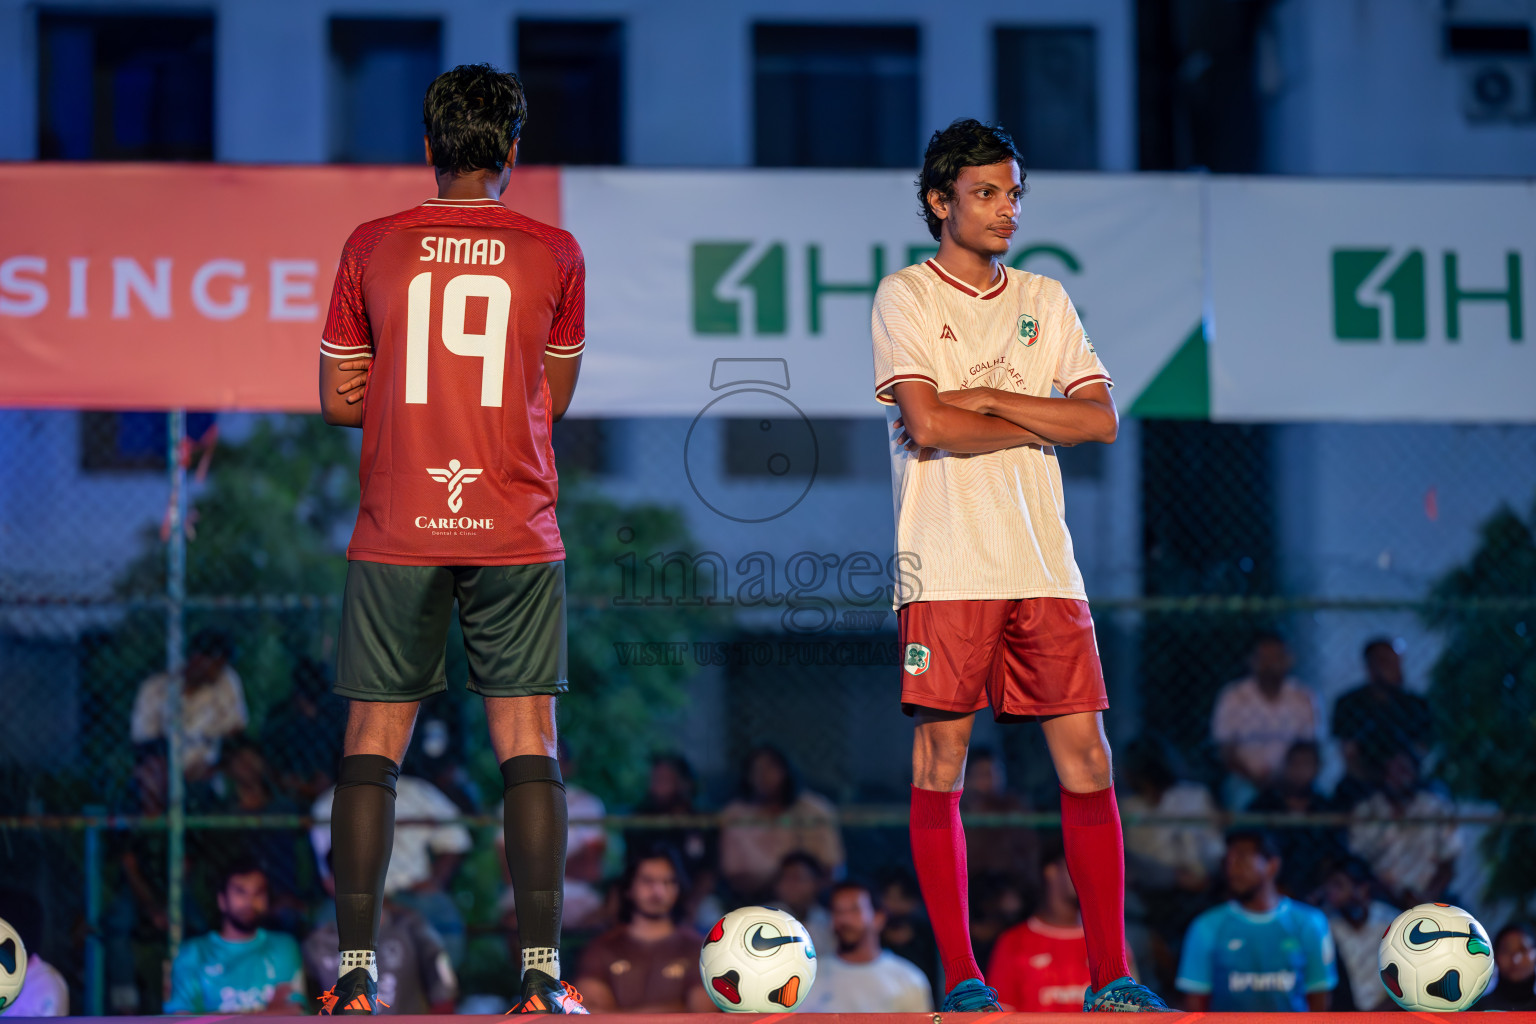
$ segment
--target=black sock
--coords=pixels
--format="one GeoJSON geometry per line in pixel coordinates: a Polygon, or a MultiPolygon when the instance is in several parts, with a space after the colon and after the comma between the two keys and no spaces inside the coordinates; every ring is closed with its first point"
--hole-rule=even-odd
{"type": "Polygon", "coordinates": [[[523,970],[534,967],[558,979],[563,886],[568,834],[568,816],[565,789],[556,758],[534,755],[519,755],[508,759],[500,765],[506,787],[504,797],[505,850],[516,903],[523,970]]]}
{"type": "Polygon", "coordinates": [[[383,888],[394,838],[396,781],[400,770],[395,761],[381,755],[351,755],[341,758],[334,797],[331,822],[332,852],[339,946],[342,951],[377,949],[383,888]]]}

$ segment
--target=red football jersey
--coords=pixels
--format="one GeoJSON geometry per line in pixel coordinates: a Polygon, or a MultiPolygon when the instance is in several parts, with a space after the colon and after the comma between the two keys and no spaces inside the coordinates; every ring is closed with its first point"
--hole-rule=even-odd
{"type": "Polygon", "coordinates": [[[584,348],[584,262],[571,234],[511,211],[495,200],[430,200],[418,207],[364,224],[352,233],[341,256],[321,351],[334,358],[373,357],[364,405],[360,470],[361,504],[347,558],[405,565],[503,565],[556,561],[565,557],[555,514],[557,487],[544,356],[575,357],[584,348]]]}
{"type": "Polygon", "coordinates": [[[1085,993],[1091,982],[1084,933],[1081,928],[1067,929],[1052,926],[1033,917],[1003,933],[994,945],[986,974],[987,982],[998,990],[1000,1002],[1020,1012],[1081,1012],[1085,993]]]}

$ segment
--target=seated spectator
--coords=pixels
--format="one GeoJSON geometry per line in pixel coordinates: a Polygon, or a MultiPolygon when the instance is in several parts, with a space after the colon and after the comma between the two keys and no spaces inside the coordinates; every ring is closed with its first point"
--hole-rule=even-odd
{"type": "Polygon", "coordinates": [[[934,1005],[929,981],[922,971],[909,961],[881,947],[880,937],[886,922],[877,896],[871,888],[856,881],[844,881],[834,886],[831,893],[831,918],[835,941],[831,955],[818,947],[817,978],[799,1012],[815,1013],[866,1013],[931,1012],[934,1005]]]}
{"type": "Polygon", "coordinates": [[[1081,1012],[1086,990],[1091,986],[1086,943],[1077,893],[1070,876],[1060,838],[1055,836],[1047,845],[1042,857],[1040,897],[1031,917],[1000,935],[989,958],[986,977],[997,988],[999,999],[1006,1009],[1022,1012],[1081,1012]]]}
{"type": "MultiPolygon", "coordinates": [[[[221,740],[242,731],[247,727],[248,717],[241,679],[229,664],[234,649],[226,633],[205,629],[193,636],[188,648],[181,691],[182,751],[185,777],[194,781],[208,778],[219,759],[221,740]]],[[[147,678],[139,685],[132,711],[130,730],[133,743],[144,743],[167,738],[167,710],[172,678],[168,673],[158,673],[147,678]]]]}
{"type": "Polygon", "coordinates": [[[427,780],[439,789],[466,815],[478,815],[481,809],[480,791],[470,776],[460,753],[464,748],[461,705],[451,701],[434,702],[431,713],[423,712],[418,721],[401,771],[427,780]]]}
{"type": "MultiPolygon", "coordinates": [[[[430,782],[403,774],[396,782],[395,816],[397,822],[436,821],[443,824],[396,824],[383,894],[421,913],[439,933],[455,964],[462,958],[465,942],[465,927],[462,915],[447,889],[465,855],[474,846],[469,830],[455,821],[460,815],[458,807],[430,782]]],[[[330,817],[335,787],[320,794],[310,812],[316,823],[309,836],[318,862],[326,863],[331,847],[330,817]]]]}
{"type": "MultiPolygon", "coordinates": [[[[262,865],[267,875],[270,901],[275,919],[285,930],[296,931],[303,927],[309,904],[320,894],[309,888],[314,874],[313,854],[300,831],[286,829],[246,828],[207,832],[202,844],[219,863],[243,855],[262,865]]],[[[212,808],[216,812],[250,815],[298,813],[300,809],[278,791],[262,749],[243,733],[225,742],[218,771],[212,780],[217,799],[212,808]]]]}
{"type": "Polygon", "coordinates": [[[1281,866],[1277,847],[1267,833],[1242,829],[1228,834],[1225,867],[1231,900],[1198,916],[1186,935],[1176,983],[1192,1012],[1325,1012],[1338,979],[1328,923],[1322,912],[1280,895],[1275,882],[1281,866]]]}
{"type": "Polygon", "coordinates": [[[1355,807],[1356,822],[1350,827],[1348,841],[1350,849],[1369,863],[1375,876],[1402,907],[1444,900],[1453,880],[1455,861],[1463,849],[1463,838],[1458,824],[1416,823],[1400,819],[1449,817],[1455,814],[1455,804],[1422,785],[1418,760],[1412,752],[1403,749],[1389,757],[1381,772],[1381,789],[1355,807]]]}
{"type": "Polygon", "coordinates": [[[297,942],[287,934],[268,931],[259,926],[268,909],[267,879],[261,868],[251,860],[234,862],[223,870],[216,897],[221,922],[217,930],[185,942],[172,965],[169,996],[163,1010],[168,1014],[300,1012],[307,1003],[303,985],[303,966],[297,942]]]}
{"type": "Polygon", "coordinates": [[[834,806],[822,796],[802,790],[788,759],[774,747],[762,746],[750,751],[744,762],[738,797],[723,808],[720,836],[722,874],[741,901],[759,901],[766,896],[785,856],[800,849],[814,856],[828,877],[838,877],[843,866],[844,851],[834,806]],[[779,823],[778,818],[796,819],[793,824],[779,823]]]}
{"type": "MultiPolygon", "coordinates": [[[[1273,829],[1273,834],[1281,854],[1282,866],[1278,884],[1283,894],[1306,899],[1321,882],[1319,874],[1324,865],[1341,857],[1345,851],[1339,829],[1328,826],[1311,825],[1273,829]]],[[[1320,769],[1319,746],[1314,741],[1300,740],[1287,751],[1281,774],[1248,807],[1248,811],[1292,815],[1302,815],[1331,812],[1334,808],[1331,801],[1319,791],[1316,784],[1320,769]]]]}
{"type": "Polygon", "coordinates": [[[686,883],[678,853],[668,846],[645,848],[633,859],[621,883],[620,924],[594,939],[583,952],[575,983],[589,1009],[596,1012],[661,1013],[712,1012],[715,1008],[703,985],[698,965],[703,936],[680,923],[686,883]]]}
{"type": "Polygon", "coordinates": [[[1216,699],[1212,721],[1212,738],[1229,773],[1223,790],[1227,807],[1243,808],[1262,790],[1274,784],[1282,768],[1286,751],[1298,740],[1317,741],[1320,737],[1321,717],[1313,691],[1289,675],[1294,661],[1284,640],[1274,633],[1262,633],[1253,644],[1249,661],[1251,675],[1223,686],[1216,699]]]}
{"type": "MultiPolygon", "coordinates": [[[[420,914],[386,896],[381,902],[376,962],[379,1001],[389,1014],[452,1014],[458,991],[458,980],[440,936],[420,914]]],[[[340,949],[334,902],[322,913],[322,920],[303,943],[302,953],[310,990],[316,997],[334,984],[339,975],[340,949]]],[[[334,876],[328,871],[322,885],[333,902],[335,893],[334,876]]]]}
{"type": "Polygon", "coordinates": [[[260,735],[262,748],[272,753],[278,766],[278,783],[281,789],[300,806],[307,806],[335,783],[334,775],[342,753],[343,730],[336,723],[346,720],[345,700],[330,693],[332,680],[329,668],[318,660],[305,657],[297,659],[291,674],[292,687],[288,698],[269,712],[260,735]]]}
{"type": "Polygon", "coordinates": [[[1406,689],[1401,661],[1395,642],[1387,638],[1376,638],[1367,643],[1363,651],[1367,681],[1339,696],[1334,706],[1331,725],[1332,735],[1340,741],[1347,771],[1335,793],[1342,808],[1349,809],[1375,791],[1380,785],[1379,768],[1392,754],[1405,749],[1421,759],[1429,754],[1434,738],[1434,721],[1427,699],[1406,689]]]}
{"type": "Polygon", "coordinates": [[[908,870],[897,868],[884,875],[879,888],[879,905],[883,906],[885,924],[880,937],[881,946],[919,967],[929,981],[931,994],[936,1004],[941,1002],[946,992],[943,988],[937,943],[928,919],[917,881],[908,870]]]}
{"type": "Polygon", "coordinates": [[[1329,865],[1323,884],[1322,909],[1326,912],[1340,967],[1341,983],[1336,990],[1332,1008],[1336,1011],[1393,1010],[1389,995],[1379,979],[1379,946],[1382,935],[1399,913],[1398,909],[1374,897],[1375,883],[1368,865],[1358,857],[1346,856],[1329,865]]]}
{"type": "Polygon", "coordinates": [[[569,824],[563,908],[565,929],[572,932],[593,931],[604,926],[604,897],[598,886],[603,877],[603,867],[607,849],[607,835],[602,825],[596,822],[606,816],[606,807],[599,797],[572,781],[579,776],[578,766],[564,740],[559,740],[558,750],[561,773],[565,783],[569,824]]]}
{"type": "Polygon", "coordinates": [[[1034,879],[1038,873],[1038,846],[1034,832],[1028,828],[1016,826],[1004,827],[971,824],[971,816],[978,814],[1006,814],[1027,812],[1030,808],[1022,798],[1007,790],[1004,764],[994,751],[985,747],[972,747],[966,760],[964,786],[961,797],[961,809],[966,821],[965,828],[970,877],[979,881],[994,876],[1011,876],[1024,879],[1034,879]]]}
{"type": "Polygon", "coordinates": [[[1493,945],[1497,971],[1497,982],[1473,1008],[1477,1010],[1528,1012],[1536,1011],[1536,928],[1527,923],[1516,922],[1505,925],[1494,937],[1493,945]]]}
{"type": "Polygon", "coordinates": [[[13,1000],[0,1011],[0,1017],[52,1017],[69,1015],[69,988],[60,972],[41,956],[44,939],[44,913],[42,904],[32,892],[15,888],[0,889],[0,919],[10,924],[20,938],[27,953],[26,973],[22,987],[13,1000]]]}
{"type": "MultiPolygon", "coordinates": [[[[626,850],[642,851],[661,845],[670,846],[679,853],[685,873],[690,880],[689,910],[685,920],[697,921],[701,902],[714,890],[717,879],[717,845],[713,829],[688,825],[634,827],[626,830],[624,836],[626,850]]],[[[697,780],[693,767],[682,754],[657,754],[651,761],[646,794],[633,812],[642,815],[697,815],[697,780]]],[[[720,914],[708,914],[711,924],[720,914]]]]}
{"type": "Polygon", "coordinates": [[[1142,821],[1123,827],[1128,888],[1142,907],[1150,941],[1151,967],[1164,990],[1173,984],[1180,943],[1191,920],[1210,904],[1208,895],[1223,855],[1223,839],[1214,822],[1219,810],[1205,785],[1181,779],[1172,752],[1155,736],[1141,736],[1129,743],[1122,760],[1127,794],[1120,806],[1125,817],[1142,821]],[[1148,824],[1160,818],[1206,818],[1210,823],[1148,824]]]}
{"type": "Polygon", "coordinates": [[[773,899],[769,905],[787,911],[804,925],[817,951],[832,948],[833,939],[831,914],[820,902],[820,895],[825,883],[820,862],[808,853],[797,851],[787,855],[782,862],[773,887],[773,899]]]}

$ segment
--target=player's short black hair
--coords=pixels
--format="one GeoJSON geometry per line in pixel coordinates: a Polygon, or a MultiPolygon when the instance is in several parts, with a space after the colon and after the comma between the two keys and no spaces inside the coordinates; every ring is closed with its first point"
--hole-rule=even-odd
{"type": "Polygon", "coordinates": [[[941,238],[942,221],[933,211],[928,201],[929,191],[938,191],[946,201],[953,202],[955,198],[955,184],[962,169],[969,166],[986,166],[1012,159],[1018,165],[1021,185],[1027,177],[1022,156],[1010,134],[1000,126],[968,118],[954,120],[947,128],[933,133],[926,149],[921,173],[916,182],[921,213],[934,240],[941,238]]]}
{"type": "Polygon", "coordinates": [[[669,914],[674,923],[680,923],[684,916],[691,882],[676,847],[668,843],[659,841],[644,846],[629,856],[626,868],[618,883],[618,892],[620,900],[619,920],[626,924],[633,920],[635,908],[630,893],[642,864],[659,860],[667,862],[672,868],[678,887],[678,895],[669,914]]]}
{"type": "Polygon", "coordinates": [[[438,76],[429,87],[423,103],[423,121],[437,172],[461,174],[479,170],[502,171],[513,142],[520,136],[528,113],[523,87],[515,74],[500,71],[485,63],[458,66],[438,76]]]}
{"type": "Polygon", "coordinates": [[[839,894],[845,892],[861,893],[866,896],[874,913],[881,913],[884,909],[883,901],[876,887],[858,878],[850,877],[835,883],[828,892],[828,904],[839,894]]]}
{"type": "Polygon", "coordinates": [[[821,861],[807,851],[803,850],[794,850],[784,856],[777,869],[776,876],[782,876],[785,871],[794,866],[803,866],[819,881],[825,877],[826,870],[821,861]]]}
{"type": "Polygon", "coordinates": [[[228,633],[214,628],[206,628],[198,631],[191,639],[188,645],[188,654],[200,654],[211,658],[215,658],[228,662],[234,655],[234,644],[228,633]]]}
{"type": "Polygon", "coordinates": [[[1391,637],[1383,636],[1376,636],[1366,642],[1362,649],[1362,659],[1368,661],[1374,649],[1380,647],[1384,647],[1396,653],[1396,645],[1391,637]]]}

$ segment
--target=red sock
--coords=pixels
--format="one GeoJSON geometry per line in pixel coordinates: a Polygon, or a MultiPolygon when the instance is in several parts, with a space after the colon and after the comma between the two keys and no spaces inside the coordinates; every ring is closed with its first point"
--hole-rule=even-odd
{"type": "Polygon", "coordinates": [[[1123,838],[1116,797],[1112,787],[1082,794],[1061,790],[1063,833],[1067,868],[1079,895],[1093,988],[1100,989],[1115,979],[1129,975],[1125,946],[1124,908],[1125,886],[1123,838]]]}
{"type": "Polygon", "coordinates": [[[913,786],[911,792],[910,827],[911,843],[916,871],[927,910],[936,937],[944,972],[944,983],[949,989],[969,978],[982,979],[982,973],[975,959],[969,932],[967,854],[959,810],[960,794],[925,790],[913,786]]]}

